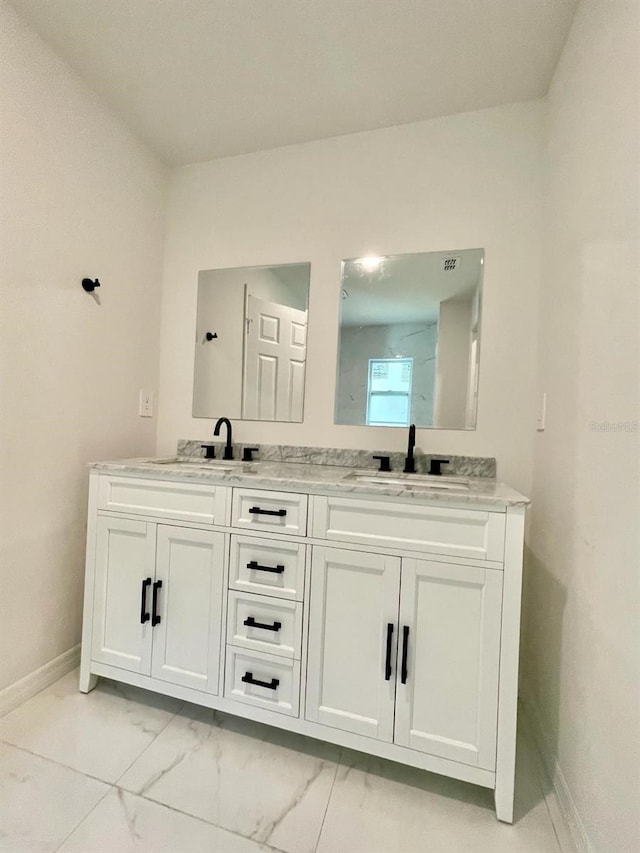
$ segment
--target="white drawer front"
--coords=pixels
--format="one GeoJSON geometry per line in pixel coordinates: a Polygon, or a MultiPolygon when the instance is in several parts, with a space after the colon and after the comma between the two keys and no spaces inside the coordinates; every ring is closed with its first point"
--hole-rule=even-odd
{"type": "Polygon", "coordinates": [[[259,651],[293,659],[299,659],[301,650],[302,620],[302,603],[230,590],[228,599],[227,640],[229,644],[249,650],[259,651]]]}
{"type": "Polygon", "coordinates": [[[232,535],[229,583],[230,588],[238,590],[302,601],[304,593],[304,575],[306,546],[281,539],[262,539],[255,537],[232,535]]]}
{"type": "Polygon", "coordinates": [[[228,524],[230,488],[208,484],[171,482],[147,479],[101,475],[99,485],[98,508],[102,510],[140,514],[148,516],[224,525],[228,524]]]}
{"type": "Polygon", "coordinates": [[[224,694],[227,698],[295,717],[299,715],[300,668],[300,662],[257,652],[247,652],[227,645],[225,688],[224,694]]]}
{"type": "Polygon", "coordinates": [[[233,488],[232,526],[278,533],[303,536],[307,534],[307,496],[283,492],[261,491],[233,488]]]}
{"type": "Polygon", "coordinates": [[[353,499],[337,497],[315,497],[312,536],[330,540],[418,550],[430,553],[502,562],[504,554],[505,513],[410,504],[385,501],[353,499]]]}

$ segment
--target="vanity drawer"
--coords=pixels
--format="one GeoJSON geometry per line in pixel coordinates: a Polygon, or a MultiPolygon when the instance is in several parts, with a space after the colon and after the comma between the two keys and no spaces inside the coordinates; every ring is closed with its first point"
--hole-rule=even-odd
{"type": "Polygon", "coordinates": [[[98,509],[126,513],[211,524],[227,525],[230,491],[228,487],[196,483],[170,482],[159,480],[101,475],[99,480],[98,497],[98,509]]]}
{"type": "Polygon", "coordinates": [[[306,546],[302,544],[279,539],[265,539],[233,534],[231,538],[231,545],[229,587],[237,590],[301,601],[304,594],[304,582],[306,546]]]}
{"type": "Polygon", "coordinates": [[[301,651],[302,621],[302,604],[298,602],[230,590],[228,595],[227,642],[234,646],[288,658],[299,659],[301,651]]]}
{"type": "Polygon", "coordinates": [[[505,513],[450,508],[443,506],[428,506],[386,501],[354,499],[318,496],[314,498],[312,528],[312,535],[316,538],[369,545],[410,549],[430,553],[501,562],[504,556],[505,513]]]}
{"type": "Polygon", "coordinates": [[[257,652],[246,652],[231,646],[227,646],[224,696],[229,699],[295,717],[299,716],[300,670],[300,662],[257,652]]]}
{"type": "Polygon", "coordinates": [[[307,528],[307,507],[308,499],[306,495],[272,491],[261,491],[233,488],[232,526],[292,535],[305,536],[307,528]]]}

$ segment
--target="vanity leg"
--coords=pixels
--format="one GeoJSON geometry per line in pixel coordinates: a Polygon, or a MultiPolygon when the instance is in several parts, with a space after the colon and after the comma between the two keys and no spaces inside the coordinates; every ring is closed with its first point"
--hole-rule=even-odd
{"type": "Polygon", "coordinates": [[[98,679],[97,675],[91,673],[90,666],[89,656],[82,653],[81,660],[79,682],[79,690],[83,693],[89,693],[96,687],[98,679]]]}
{"type": "Polygon", "coordinates": [[[513,773],[509,774],[505,773],[496,775],[496,787],[494,793],[494,798],[496,815],[499,821],[512,824],[514,815],[514,802],[515,774],[513,773]]]}
{"type": "Polygon", "coordinates": [[[79,683],[79,690],[83,693],[89,693],[96,687],[98,680],[98,676],[89,672],[85,674],[81,667],[79,683]]]}

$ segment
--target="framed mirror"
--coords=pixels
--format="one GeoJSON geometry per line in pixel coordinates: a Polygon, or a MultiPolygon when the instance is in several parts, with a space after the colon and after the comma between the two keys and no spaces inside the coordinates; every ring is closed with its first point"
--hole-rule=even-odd
{"type": "Polygon", "coordinates": [[[214,418],[221,416],[251,420],[302,422],[304,402],[310,263],[199,271],[198,282],[193,404],[193,417],[214,418]]]}
{"type": "Polygon", "coordinates": [[[419,428],[475,429],[477,406],[484,251],[478,248],[451,252],[436,252],[349,259],[342,262],[338,371],[334,421],[338,424],[405,427],[414,422],[419,428]]]}

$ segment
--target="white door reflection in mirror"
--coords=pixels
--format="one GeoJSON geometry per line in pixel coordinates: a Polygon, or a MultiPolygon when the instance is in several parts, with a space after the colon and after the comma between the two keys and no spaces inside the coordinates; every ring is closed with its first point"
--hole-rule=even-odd
{"type": "Polygon", "coordinates": [[[448,429],[474,429],[476,424],[480,343],[481,296],[484,253],[480,248],[467,250],[358,258],[342,261],[341,304],[335,422],[339,424],[405,427],[412,422],[420,427],[448,429]]]}
{"type": "Polygon", "coordinates": [[[302,422],[306,352],[307,312],[284,305],[263,300],[246,293],[246,314],[243,419],[302,422]]]}
{"type": "Polygon", "coordinates": [[[250,267],[199,271],[194,372],[193,417],[212,418],[222,417],[266,420],[301,421],[303,416],[310,266],[307,262],[274,266],[250,267]]]}

